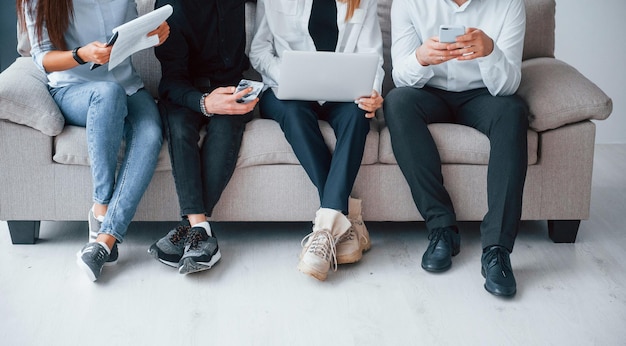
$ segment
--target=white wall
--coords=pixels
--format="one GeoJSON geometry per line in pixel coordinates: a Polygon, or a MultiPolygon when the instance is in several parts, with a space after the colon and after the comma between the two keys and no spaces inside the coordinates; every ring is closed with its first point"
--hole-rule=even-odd
{"type": "Polygon", "coordinates": [[[596,143],[626,143],[626,45],[624,16],[626,16],[626,0],[556,0],[556,38],[555,57],[573,66],[601,88],[613,101],[613,111],[607,120],[596,122],[596,143]]]}

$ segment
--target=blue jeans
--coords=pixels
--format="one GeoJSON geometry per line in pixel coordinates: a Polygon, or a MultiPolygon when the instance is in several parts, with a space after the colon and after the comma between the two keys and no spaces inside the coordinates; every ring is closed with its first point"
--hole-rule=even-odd
{"type": "Polygon", "coordinates": [[[317,102],[297,101],[284,101],[278,100],[271,89],[267,89],[263,94],[260,101],[260,110],[261,116],[276,120],[281,127],[296,156],[311,180],[318,190],[320,201],[320,207],[340,210],[346,215],[348,211],[348,200],[358,173],[363,156],[366,138],[370,128],[369,119],[365,118],[365,112],[352,102],[327,102],[321,105],[317,102]],[[337,140],[334,151],[332,155],[323,138],[319,127],[318,120],[323,120],[328,122],[334,130],[337,140]]]}
{"type": "Polygon", "coordinates": [[[123,241],[129,224],[134,216],[137,206],[153,175],[162,142],[162,128],[159,113],[153,98],[144,88],[128,97],[123,89],[118,83],[108,82],[89,82],[71,86],[51,89],[51,93],[65,118],[66,124],[85,127],[87,132],[87,143],[93,182],[93,202],[109,206],[99,233],[113,235],[119,242],[123,241]],[[126,146],[123,160],[118,170],[118,155],[123,139],[126,146]]]}

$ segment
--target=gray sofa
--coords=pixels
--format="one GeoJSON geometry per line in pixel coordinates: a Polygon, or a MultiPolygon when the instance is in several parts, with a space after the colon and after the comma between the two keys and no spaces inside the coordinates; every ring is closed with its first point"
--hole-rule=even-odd
{"type": "MultiPolygon", "coordinates": [[[[591,181],[595,136],[594,120],[607,119],[612,109],[611,99],[575,69],[554,57],[555,0],[526,0],[527,24],[522,79],[518,93],[528,102],[532,114],[531,128],[528,132],[529,165],[523,200],[522,220],[547,220],[550,236],[555,242],[574,242],[580,221],[589,217],[591,181]]],[[[47,92],[44,75],[36,69],[29,57],[21,57],[0,75],[0,220],[7,220],[13,243],[34,243],[38,236],[40,220],[84,220],[91,203],[91,181],[84,129],[65,125],[62,116],[47,92]]],[[[316,191],[298,162],[278,125],[274,121],[256,118],[247,125],[236,170],[213,215],[213,221],[312,221],[319,202],[316,191]]],[[[362,165],[352,195],[363,200],[363,217],[365,221],[408,221],[423,220],[413,203],[409,189],[397,165],[391,148],[389,135],[382,112],[371,123],[362,165]]],[[[480,221],[486,212],[486,177],[489,148],[488,138],[473,129],[455,124],[434,124],[431,128],[442,157],[444,178],[461,221],[480,221]]],[[[179,219],[179,210],[167,152],[164,144],[155,175],[136,213],[135,221],[175,221],[179,219]]],[[[155,96],[160,73],[159,65],[150,49],[134,55],[133,60],[149,89],[155,96]]],[[[390,39],[389,11],[392,0],[379,0],[379,14],[385,42],[386,78],[383,92],[391,90],[389,49],[390,39]]],[[[328,145],[333,148],[335,138],[328,124],[320,123],[328,145]]],[[[138,0],[140,14],[152,8],[153,0],[138,0]]],[[[247,25],[254,22],[254,4],[247,3],[247,25]]],[[[24,55],[29,54],[22,36],[19,50],[24,55]]]]}

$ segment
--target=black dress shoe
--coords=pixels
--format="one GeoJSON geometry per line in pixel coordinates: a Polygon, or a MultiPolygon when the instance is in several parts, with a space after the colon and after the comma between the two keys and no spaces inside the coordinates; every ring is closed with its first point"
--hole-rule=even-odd
{"type": "Polygon", "coordinates": [[[481,272],[486,279],[484,286],[487,291],[495,295],[510,297],[516,294],[516,282],[513,273],[510,261],[509,252],[506,248],[499,246],[492,246],[482,255],[481,260],[482,267],[481,272]]]}
{"type": "Polygon", "coordinates": [[[438,228],[431,231],[428,237],[430,241],[429,245],[423,256],[421,265],[424,270],[432,272],[440,272],[449,269],[452,263],[451,258],[459,253],[460,249],[460,237],[455,228],[453,227],[446,227],[444,228],[438,228]]]}

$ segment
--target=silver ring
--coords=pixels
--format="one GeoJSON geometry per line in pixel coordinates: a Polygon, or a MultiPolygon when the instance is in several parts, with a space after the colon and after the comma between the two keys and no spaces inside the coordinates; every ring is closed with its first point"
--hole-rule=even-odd
{"type": "Polygon", "coordinates": [[[444,59],[444,57],[442,56],[440,56],[440,60],[443,61],[444,59]]]}

